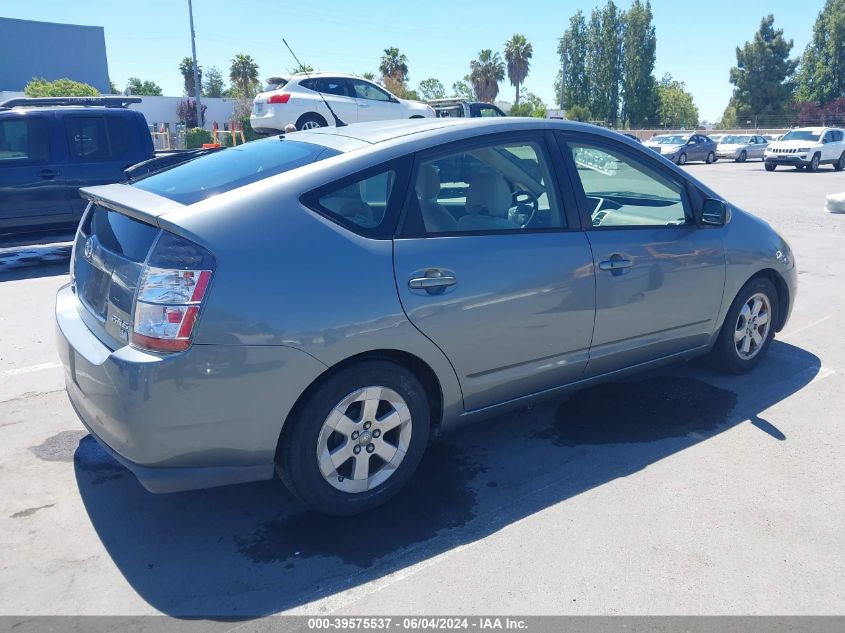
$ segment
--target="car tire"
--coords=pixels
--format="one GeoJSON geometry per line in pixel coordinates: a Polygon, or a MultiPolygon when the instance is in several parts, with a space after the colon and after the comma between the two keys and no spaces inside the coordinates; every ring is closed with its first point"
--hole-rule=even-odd
{"type": "Polygon", "coordinates": [[[680,166],[682,166],[686,164],[687,160],[687,156],[685,153],[681,153],[678,157],[676,163],[680,166]]]}
{"type": "Polygon", "coordinates": [[[314,113],[306,113],[299,118],[296,123],[297,130],[303,130],[314,129],[327,126],[327,122],[321,115],[314,113]]]}
{"type": "Polygon", "coordinates": [[[843,152],[839,159],[835,164],[834,162],[834,170],[837,171],[841,171],[845,170],[845,152],[843,152]]]}
{"type": "Polygon", "coordinates": [[[818,171],[820,163],[820,154],[816,152],[813,156],[810,163],[806,167],[807,171],[814,173],[818,171]]]}
{"type": "Polygon", "coordinates": [[[714,152],[709,152],[705,160],[706,164],[711,164],[715,162],[715,156],[714,152]]]}
{"type": "Polygon", "coordinates": [[[711,355],[712,360],[718,369],[726,373],[739,374],[747,372],[754,368],[765,355],[773,338],[778,320],[778,295],[774,284],[766,277],[754,277],[742,287],[730,307],[711,355]],[[765,313],[765,323],[760,323],[765,313]],[[757,336],[752,335],[756,330],[757,336]]]}
{"type": "Polygon", "coordinates": [[[764,164],[766,172],[772,172],[776,170],[777,165],[773,163],[765,162],[764,164]]]}
{"type": "Polygon", "coordinates": [[[313,509],[326,515],[349,516],[370,510],[386,502],[406,485],[417,468],[429,441],[430,431],[430,406],[424,389],[417,378],[406,368],[393,362],[374,360],[355,364],[339,371],[320,384],[297,409],[283,432],[277,452],[276,469],[287,488],[313,509]],[[398,424],[382,433],[378,425],[398,424]]]}
{"type": "Polygon", "coordinates": [[[742,163],[746,162],[747,158],[747,153],[744,149],[737,158],[736,162],[742,163]]]}

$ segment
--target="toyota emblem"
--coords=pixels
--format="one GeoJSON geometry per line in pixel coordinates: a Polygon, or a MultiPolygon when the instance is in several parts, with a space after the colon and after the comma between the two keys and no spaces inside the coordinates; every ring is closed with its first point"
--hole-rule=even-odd
{"type": "Polygon", "coordinates": [[[93,235],[86,240],[83,253],[85,258],[89,260],[92,258],[94,249],[94,240],[93,235]]]}

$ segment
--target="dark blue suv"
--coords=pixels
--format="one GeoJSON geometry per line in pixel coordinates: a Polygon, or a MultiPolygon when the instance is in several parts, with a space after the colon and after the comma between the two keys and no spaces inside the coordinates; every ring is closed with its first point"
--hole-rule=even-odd
{"type": "Polygon", "coordinates": [[[154,156],[153,144],[147,123],[142,113],[126,107],[128,103],[141,102],[137,97],[99,97],[95,98],[75,98],[13,99],[0,104],[0,234],[48,230],[75,229],[87,204],[78,194],[79,187],[119,182],[125,179],[124,169],[154,156]]]}

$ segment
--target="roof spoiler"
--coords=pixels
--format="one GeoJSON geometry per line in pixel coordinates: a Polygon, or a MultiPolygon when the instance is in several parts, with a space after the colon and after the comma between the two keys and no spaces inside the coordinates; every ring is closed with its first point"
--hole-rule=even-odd
{"type": "Polygon", "coordinates": [[[99,106],[124,108],[133,103],[139,103],[143,100],[139,97],[123,96],[113,96],[101,97],[39,97],[35,98],[23,97],[10,99],[0,103],[0,109],[9,109],[20,106],[29,107],[72,106],[99,106]]]}

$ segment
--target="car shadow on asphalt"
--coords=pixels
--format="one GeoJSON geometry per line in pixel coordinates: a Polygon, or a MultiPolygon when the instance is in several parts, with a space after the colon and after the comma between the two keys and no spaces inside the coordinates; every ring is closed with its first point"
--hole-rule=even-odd
{"type": "Polygon", "coordinates": [[[523,518],[620,477],[628,476],[662,459],[746,422],[760,430],[758,442],[789,441],[782,431],[760,416],[762,412],[808,385],[820,371],[820,359],[806,351],[775,340],[765,361],[751,374],[727,377],[714,372],[702,361],[677,364],[625,381],[610,383],[450,433],[430,449],[409,488],[385,506],[362,516],[341,519],[321,516],[304,509],[277,481],[166,495],[150,495],[88,435],[80,441],[74,455],[75,476],[86,511],[107,552],[134,590],[155,609],[175,617],[250,618],[290,609],[381,578],[487,536],[523,518]]]}

